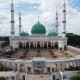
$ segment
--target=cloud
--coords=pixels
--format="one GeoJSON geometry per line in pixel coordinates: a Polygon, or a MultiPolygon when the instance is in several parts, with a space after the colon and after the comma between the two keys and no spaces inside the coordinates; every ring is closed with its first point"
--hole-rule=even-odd
{"type": "MultiPolygon", "coordinates": [[[[47,33],[53,30],[54,32],[55,30],[55,17],[56,9],[58,10],[59,16],[59,32],[60,36],[63,30],[63,23],[62,25],[63,17],[63,12],[62,14],[63,6],[63,0],[14,0],[15,10],[15,31],[17,36],[19,32],[18,29],[19,31],[19,26],[18,13],[20,8],[22,15],[22,31],[27,31],[30,35],[31,33],[31,29],[33,25],[37,22],[38,18],[39,15],[40,17],[40,22],[45,25],[46,29],[47,29],[47,33]],[[24,8],[25,6],[25,10],[24,8]]],[[[67,8],[67,28],[66,26],[67,32],[70,32],[75,33],[80,35],[80,13],[78,8],[75,8],[77,6],[79,2],[78,3],[74,2],[77,0],[73,0],[73,2],[70,1],[72,0],[66,0],[67,8]],[[74,6],[70,4],[72,3],[76,6],[74,7],[72,7],[74,6]]],[[[10,6],[11,0],[0,0],[0,28],[1,32],[0,30],[0,35],[6,36],[10,35],[11,26],[10,21],[11,17],[10,10],[10,6]]]]}

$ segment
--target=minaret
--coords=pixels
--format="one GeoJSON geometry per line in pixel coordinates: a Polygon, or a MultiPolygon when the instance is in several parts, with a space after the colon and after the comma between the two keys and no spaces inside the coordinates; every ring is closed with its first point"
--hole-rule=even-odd
{"type": "Polygon", "coordinates": [[[11,37],[14,38],[15,34],[14,25],[15,21],[14,20],[14,7],[13,0],[12,0],[11,7],[11,37]]]}
{"type": "Polygon", "coordinates": [[[56,9],[56,33],[58,33],[58,11],[56,9]]]}
{"type": "Polygon", "coordinates": [[[21,13],[19,11],[19,33],[21,33],[21,26],[22,28],[21,23],[21,13]]]}
{"type": "Polygon", "coordinates": [[[62,37],[64,37],[65,39],[66,35],[66,5],[65,0],[64,1],[64,5],[63,3],[64,8],[63,13],[63,28],[62,37]]]}

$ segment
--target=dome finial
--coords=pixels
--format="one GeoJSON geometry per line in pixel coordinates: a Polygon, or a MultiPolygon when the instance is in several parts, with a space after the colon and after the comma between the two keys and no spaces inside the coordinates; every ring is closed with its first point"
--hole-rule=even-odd
{"type": "Polygon", "coordinates": [[[39,21],[39,15],[38,17],[38,23],[39,21]]]}

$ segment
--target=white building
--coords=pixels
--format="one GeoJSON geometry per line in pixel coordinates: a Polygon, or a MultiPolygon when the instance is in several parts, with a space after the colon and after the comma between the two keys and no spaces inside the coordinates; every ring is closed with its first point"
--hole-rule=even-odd
{"type": "Polygon", "coordinates": [[[11,6],[11,33],[10,44],[15,50],[16,48],[20,49],[18,48],[23,49],[21,48],[28,49],[26,48],[30,49],[34,49],[32,48],[37,49],[38,48],[42,49],[46,48],[44,49],[52,48],[50,49],[56,48],[61,49],[59,48],[65,49],[63,48],[67,46],[66,30],[66,6],[65,2],[64,5],[63,16],[64,14],[63,21],[63,29],[62,36],[58,36],[58,13],[56,10],[56,27],[55,25],[56,31],[52,32],[50,32],[47,36],[46,33],[46,28],[43,24],[42,25],[38,19],[38,22],[32,27],[31,31],[32,35],[30,35],[26,32],[21,32],[21,26],[22,28],[21,21],[21,13],[19,13],[19,35],[21,36],[17,37],[15,36],[15,32],[14,25],[15,21],[14,20],[14,5],[12,1],[11,6]]]}

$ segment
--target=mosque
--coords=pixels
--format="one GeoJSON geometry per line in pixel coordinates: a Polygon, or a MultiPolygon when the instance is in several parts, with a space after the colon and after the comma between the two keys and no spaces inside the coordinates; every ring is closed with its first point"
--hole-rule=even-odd
{"type": "Polygon", "coordinates": [[[15,24],[14,17],[14,5],[12,2],[11,7],[11,33],[10,44],[13,48],[14,50],[17,49],[40,49],[38,48],[43,49],[48,49],[48,48],[52,49],[57,48],[58,49],[62,49],[66,48],[67,44],[66,31],[66,7],[65,6],[67,5],[64,4],[64,8],[63,13],[64,17],[63,18],[63,29],[62,36],[58,36],[58,13],[56,10],[56,27],[55,25],[56,31],[50,32],[47,36],[46,33],[46,28],[43,24],[42,25],[38,19],[38,22],[35,24],[34,24],[31,30],[31,35],[30,35],[26,32],[23,31],[22,33],[21,28],[22,28],[21,21],[21,13],[19,13],[19,35],[21,36],[17,37],[16,38],[15,33],[14,22],[15,24]]]}
{"type": "MultiPolygon", "coordinates": [[[[75,69],[79,69],[80,65],[80,58],[78,54],[78,56],[76,55],[77,52],[80,53],[80,50],[76,49],[72,47],[68,47],[67,45],[66,28],[66,4],[64,1],[63,12],[63,29],[62,36],[59,36],[58,27],[58,11],[56,11],[56,27],[55,25],[56,31],[51,32],[48,34],[46,34],[46,27],[38,20],[36,24],[33,25],[31,31],[31,35],[26,32],[22,32],[21,27],[22,29],[21,20],[21,13],[19,13],[19,36],[15,36],[15,29],[14,22],[15,24],[14,17],[14,4],[12,1],[11,6],[11,33],[10,42],[10,46],[12,46],[13,50],[20,50],[21,53],[21,50],[27,50],[31,51],[31,55],[35,55],[37,50],[44,51],[52,50],[53,52],[55,51],[56,53],[56,54],[62,54],[59,51],[62,50],[64,51],[71,50],[68,52],[76,54],[73,56],[73,54],[69,56],[71,56],[73,57],[65,58],[67,57],[63,57],[59,58],[61,57],[55,58],[51,57],[47,58],[45,55],[44,57],[39,55],[38,57],[36,56],[29,58],[24,59],[18,58],[10,58],[8,59],[4,58],[0,58],[0,64],[4,65],[2,66],[7,66],[13,70],[14,71],[8,72],[2,72],[1,71],[0,76],[3,76],[11,78],[11,80],[42,80],[42,79],[45,80],[66,80],[70,78],[72,76],[76,74],[76,71],[68,71],[67,73],[66,69],[69,68],[71,69],[73,67],[75,69]],[[58,51],[58,53],[56,51],[57,49],[58,51]],[[35,50],[35,54],[33,54],[34,52],[35,50]],[[70,51],[73,50],[73,52],[70,51]]],[[[47,54],[46,51],[45,54],[47,54]]],[[[18,57],[20,54],[19,52],[19,54],[18,57]]]]}

